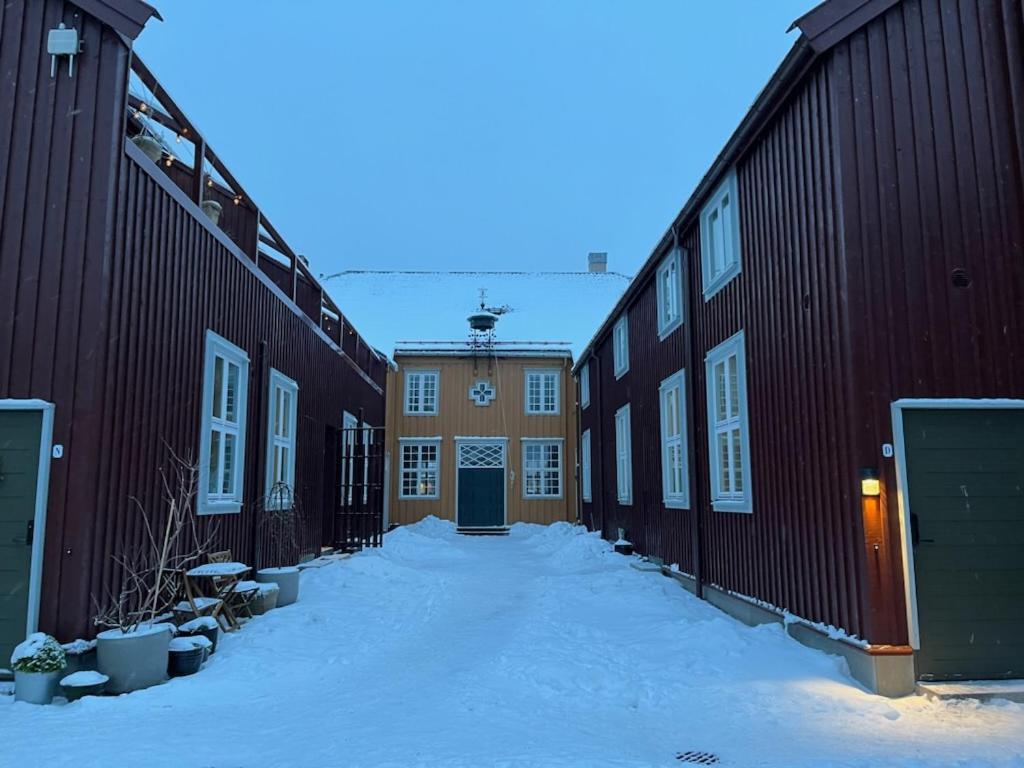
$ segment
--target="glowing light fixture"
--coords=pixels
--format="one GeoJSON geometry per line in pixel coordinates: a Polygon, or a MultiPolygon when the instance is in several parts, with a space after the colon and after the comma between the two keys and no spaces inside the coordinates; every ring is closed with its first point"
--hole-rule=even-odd
{"type": "Polygon", "coordinates": [[[861,486],[861,492],[863,496],[867,496],[876,497],[880,495],[880,482],[878,470],[874,468],[861,468],[859,473],[861,486]]]}

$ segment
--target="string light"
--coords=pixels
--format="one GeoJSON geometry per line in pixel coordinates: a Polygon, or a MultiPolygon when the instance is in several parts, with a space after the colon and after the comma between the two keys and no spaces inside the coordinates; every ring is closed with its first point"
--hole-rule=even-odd
{"type": "Polygon", "coordinates": [[[181,143],[182,139],[180,134],[177,134],[176,137],[176,143],[181,143]]]}
{"type": "Polygon", "coordinates": [[[207,182],[206,183],[207,187],[212,188],[213,186],[213,180],[212,178],[208,176],[207,178],[207,182]]]}
{"type": "Polygon", "coordinates": [[[175,156],[174,158],[173,154],[169,154],[165,160],[165,164],[167,167],[171,167],[175,160],[175,156]]]}
{"type": "Polygon", "coordinates": [[[146,104],[142,103],[139,108],[141,112],[146,112],[148,108],[146,104]]]}
{"type": "Polygon", "coordinates": [[[242,199],[240,195],[236,195],[233,199],[233,201],[235,205],[239,205],[242,199]]]}

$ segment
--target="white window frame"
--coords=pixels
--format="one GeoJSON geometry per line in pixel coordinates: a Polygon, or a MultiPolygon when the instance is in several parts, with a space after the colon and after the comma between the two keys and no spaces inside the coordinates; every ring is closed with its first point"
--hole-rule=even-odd
{"type": "MultiPolygon", "coordinates": [[[[753,500],[750,477],[751,472],[750,445],[746,377],[745,344],[744,332],[740,331],[711,350],[705,358],[705,368],[708,426],[708,441],[710,461],[710,486],[712,507],[715,511],[749,513],[753,512],[753,500]],[[739,475],[742,483],[742,493],[720,488],[721,460],[716,445],[719,432],[732,431],[739,429],[741,467],[739,475]],[[736,356],[737,384],[737,413],[722,421],[718,421],[715,385],[715,367],[719,364],[725,364],[728,372],[728,359],[736,356]]],[[[731,400],[727,374],[724,378],[727,390],[725,394],[726,404],[731,400]]]]}
{"type": "Polygon", "coordinates": [[[432,438],[409,438],[401,437],[399,441],[398,468],[398,498],[405,501],[413,501],[436,500],[440,498],[441,469],[442,453],[442,441],[440,437],[432,438]],[[418,478],[424,474],[431,473],[435,475],[434,494],[406,494],[404,488],[404,480],[407,473],[415,473],[418,485],[418,478]],[[430,445],[436,449],[436,461],[433,469],[423,465],[422,458],[422,450],[417,453],[417,468],[408,471],[404,465],[405,447],[416,447],[421,448],[430,445]]]}
{"type": "MultiPolygon", "coordinates": [[[[248,405],[249,359],[245,351],[210,330],[206,330],[201,413],[197,514],[238,514],[241,510],[244,481],[247,411],[248,405]],[[235,406],[238,417],[236,424],[213,416],[213,390],[215,366],[218,358],[224,360],[225,370],[228,364],[236,365],[239,369],[237,400],[235,406]],[[210,457],[213,432],[235,436],[236,444],[230,491],[211,494],[209,490],[210,457]]],[[[226,391],[229,378],[224,374],[222,384],[222,402],[226,403],[226,391]]],[[[222,470],[219,463],[224,460],[222,449],[218,461],[218,476],[222,470]]]]}
{"type": "Polygon", "coordinates": [[[586,409],[590,404],[590,376],[589,371],[590,367],[588,359],[581,367],[579,371],[580,403],[581,409],[586,409]]]}
{"type": "Polygon", "coordinates": [[[557,369],[531,369],[525,369],[524,382],[524,392],[525,414],[530,415],[556,415],[560,414],[561,384],[561,371],[557,369]],[[540,378],[540,401],[537,407],[531,406],[530,391],[530,383],[533,378],[540,378]],[[553,410],[545,408],[546,403],[544,401],[546,381],[551,377],[554,381],[554,389],[553,410]]]}
{"type": "Polygon", "coordinates": [[[357,417],[348,411],[344,411],[342,421],[342,442],[341,473],[342,487],[341,491],[344,495],[342,506],[350,506],[352,502],[355,474],[355,451],[359,421],[357,417]]]}
{"type": "Polygon", "coordinates": [[[633,492],[631,414],[630,404],[626,404],[615,412],[616,487],[617,502],[621,505],[631,505],[633,501],[633,492]]]}
{"type": "Polygon", "coordinates": [[[584,502],[592,502],[592,448],[591,431],[588,429],[582,433],[580,442],[581,464],[581,497],[584,502]]]}
{"type": "Polygon", "coordinates": [[[524,500],[562,499],[564,495],[564,438],[521,438],[522,448],[522,496],[524,500]],[[541,462],[544,462],[544,449],[551,446],[557,447],[558,456],[558,465],[557,470],[551,470],[544,466],[531,468],[528,464],[528,452],[531,447],[539,448],[541,452],[541,462]],[[544,480],[553,472],[557,472],[558,493],[529,493],[529,477],[533,474],[540,473],[542,490],[544,486],[544,480]]]}
{"type": "Polygon", "coordinates": [[[403,373],[403,407],[404,415],[411,416],[436,416],[439,410],[440,394],[440,370],[434,369],[406,368],[403,373]],[[432,409],[426,409],[423,405],[422,399],[423,384],[427,377],[432,377],[434,382],[434,400],[432,409]],[[418,380],[418,390],[419,394],[415,409],[410,408],[410,385],[413,379],[418,380]]]}
{"type": "Polygon", "coordinates": [[[619,379],[629,371],[629,332],[628,313],[624,312],[615,323],[613,330],[613,366],[615,379],[619,379]]]}
{"type": "Polygon", "coordinates": [[[742,271],[742,247],[740,229],[740,215],[737,176],[734,168],[732,169],[702,209],[700,218],[702,283],[704,301],[708,300],[742,271]],[[723,217],[722,205],[727,198],[729,202],[729,219],[722,224],[722,235],[727,238],[723,243],[724,251],[722,268],[716,274],[712,249],[713,216],[723,217]]]}
{"type": "Polygon", "coordinates": [[[296,382],[272,367],[270,371],[268,406],[266,468],[265,484],[266,508],[271,509],[290,508],[294,497],[295,482],[297,409],[299,387],[296,382]],[[274,457],[278,450],[285,451],[287,458],[279,482],[286,484],[289,488],[287,495],[272,493],[275,484],[274,471],[274,457]],[[285,394],[290,395],[290,409],[286,416],[286,435],[280,435],[274,432],[278,406],[283,402],[285,394]]]}
{"type": "Polygon", "coordinates": [[[687,420],[685,370],[681,370],[662,381],[659,387],[659,407],[661,431],[661,452],[663,503],[665,507],[675,509],[689,509],[689,452],[687,438],[687,420]],[[675,492],[670,492],[670,454],[673,446],[678,447],[682,468],[681,489],[675,492]],[[673,391],[677,391],[678,403],[678,434],[671,435],[669,422],[670,412],[667,406],[668,399],[673,391]]]}
{"type": "Polygon", "coordinates": [[[673,331],[682,325],[683,307],[681,265],[680,253],[678,248],[674,248],[657,268],[656,281],[658,324],[658,333],[659,341],[663,340],[673,331]]]}

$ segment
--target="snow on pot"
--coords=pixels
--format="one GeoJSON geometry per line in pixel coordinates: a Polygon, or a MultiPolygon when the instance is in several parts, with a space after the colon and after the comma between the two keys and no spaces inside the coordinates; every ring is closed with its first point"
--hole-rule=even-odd
{"type": "Polygon", "coordinates": [[[201,203],[201,208],[215,226],[218,225],[222,210],[221,204],[213,200],[203,200],[201,203]]]}
{"type": "Polygon", "coordinates": [[[210,654],[214,654],[219,638],[220,630],[217,620],[211,616],[203,616],[186,622],[178,627],[178,635],[189,637],[205,637],[210,643],[210,654]]]}
{"type": "Polygon", "coordinates": [[[150,136],[144,134],[140,134],[132,138],[133,143],[146,154],[147,157],[155,163],[159,162],[162,156],[163,149],[161,143],[156,139],[150,136]]]}
{"type": "Polygon", "coordinates": [[[65,676],[81,671],[95,670],[97,665],[96,650],[96,640],[87,641],[82,639],[78,639],[62,646],[65,651],[67,664],[64,672],[65,676]]]}
{"type": "Polygon", "coordinates": [[[280,589],[277,599],[277,607],[282,607],[296,602],[299,594],[300,576],[300,570],[295,567],[278,567],[276,568],[267,568],[259,570],[256,575],[256,581],[260,583],[276,583],[280,589]]]}
{"type": "Polygon", "coordinates": [[[259,583],[258,586],[259,591],[249,604],[250,609],[254,616],[265,614],[276,607],[280,590],[276,583],[259,583]]]}
{"type": "Polygon", "coordinates": [[[199,671],[206,658],[210,642],[206,637],[176,637],[169,643],[169,657],[167,670],[171,677],[178,677],[192,675],[199,671]]]}
{"type": "Polygon", "coordinates": [[[60,686],[63,693],[68,702],[75,701],[86,696],[99,695],[103,693],[109,678],[105,675],[96,671],[78,671],[63,677],[60,681],[60,686]]]}
{"type": "Polygon", "coordinates": [[[11,657],[11,663],[15,678],[15,700],[35,704],[50,704],[57,691],[58,683],[66,666],[66,654],[60,644],[52,637],[43,633],[34,633],[16,647],[11,657]]]}
{"type": "Polygon", "coordinates": [[[106,630],[98,635],[97,654],[99,671],[109,677],[107,692],[120,694],[143,689],[163,682],[167,679],[168,647],[174,632],[174,626],[164,623],[152,624],[141,624],[133,630],[126,632],[119,629],[106,630]]]}

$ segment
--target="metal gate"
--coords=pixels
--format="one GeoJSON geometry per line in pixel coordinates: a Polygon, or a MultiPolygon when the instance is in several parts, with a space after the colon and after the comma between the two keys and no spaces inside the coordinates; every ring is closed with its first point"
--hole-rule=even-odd
{"type": "Polygon", "coordinates": [[[335,549],[350,552],[364,548],[381,546],[383,535],[384,475],[385,440],[383,427],[374,427],[364,423],[361,411],[356,418],[347,414],[343,428],[338,434],[337,456],[335,485],[337,489],[333,540],[335,549]]]}

